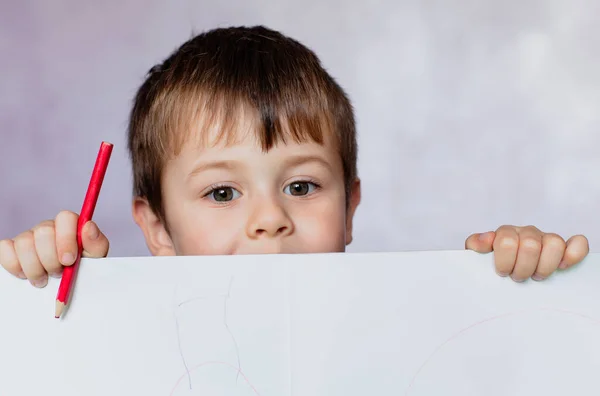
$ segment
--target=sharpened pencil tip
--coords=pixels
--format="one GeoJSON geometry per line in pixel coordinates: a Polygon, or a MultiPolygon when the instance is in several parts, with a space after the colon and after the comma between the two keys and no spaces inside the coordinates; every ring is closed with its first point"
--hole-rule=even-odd
{"type": "Polygon", "coordinates": [[[56,302],[55,317],[56,319],[60,318],[61,314],[62,314],[65,307],[65,304],[57,300],[56,302]]]}

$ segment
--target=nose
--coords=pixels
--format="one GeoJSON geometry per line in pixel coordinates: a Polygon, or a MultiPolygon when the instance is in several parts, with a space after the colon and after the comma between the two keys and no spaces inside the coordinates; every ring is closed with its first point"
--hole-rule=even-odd
{"type": "Polygon", "coordinates": [[[255,239],[263,237],[280,237],[289,235],[293,233],[293,223],[290,217],[281,203],[274,200],[261,200],[256,203],[252,214],[248,222],[246,231],[249,238],[255,239]]]}

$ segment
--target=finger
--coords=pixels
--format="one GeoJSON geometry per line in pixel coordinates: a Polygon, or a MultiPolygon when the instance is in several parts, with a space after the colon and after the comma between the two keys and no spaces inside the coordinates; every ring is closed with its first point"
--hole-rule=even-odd
{"type": "Polygon", "coordinates": [[[479,253],[490,253],[493,249],[493,244],[495,233],[493,232],[487,232],[481,233],[473,234],[466,239],[465,244],[465,249],[475,251],[479,253]]]}
{"type": "Polygon", "coordinates": [[[99,229],[96,223],[92,221],[88,221],[84,226],[82,232],[82,236],[83,252],[81,256],[95,258],[102,258],[107,256],[109,249],[109,243],[108,239],[99,229]]]}
{"type": "Polygon", "coordinates": [[[70,266],[75,262],[78,253],[77,236],[77,229],[78,215],[69,211],[62,211],[56,216],[55,223],[55,228],[57,252],[60,263],[65,266],[70,266]]]}
{"type": "Polygon", "coordinates": [[[557,269],[565,252],[566,244],[562,237],[556,234],[551,233],[547,233],[542,236],[542,248],[537,268],[532,278],[533,279],[539,281],[547,278],[557,269]]]}
{"type": "Polygon", "coordinates": [[[56,243],[55,226],[54,221],[45,221],[37,225],[33,230],[34,242],[37,255],[42,265],[50,276],[59,277],[62,271],[62,266],[59,261],[58,258],[56,243]]]}
{"type": "Polygon", "coordinates": [[[18,260],[25,275],[33,286],[40,288],[45,287],[48,280],[48,276],[37,255],[34,242],[33,232],[30,230],[21,234],[14,239],[14,245],[18,260]]]}
{"type": "Polygon", "coordinates": [[[0,240],[0,265],[8,272],[17,277],[23,279],[27,279],[23,272],[16,253],[13,240],[0,240]]]}
{"type": "Polygon", "coordinates": [[[519,228],[519,244],[515,266],[512,273],[513,280],[518,281],[523,281],[531,277],[535,273],[540,259],[542,248],[542,238],[543,234],[538,228],[531,226],[519,228]]]}
{"type": "Polygon", "coordinates": [[[586,237],[582,235],[575,235],[567,240],[566,245],[566,249],[561,263],[558,268],[564,269],[568,268],[582,261],[586,257],[589,252],[589,243],[586,237]]]}
{"type": "Polygon", "coordinates": [[[511,274],[515,266],[519,242],[519,236],[517,232],[513,227],[507,226],[501,226],[495,233],[495,238],[493,244],[494,256],[494,260],[497,273],[501,276],[507,276],[511,274]]]}

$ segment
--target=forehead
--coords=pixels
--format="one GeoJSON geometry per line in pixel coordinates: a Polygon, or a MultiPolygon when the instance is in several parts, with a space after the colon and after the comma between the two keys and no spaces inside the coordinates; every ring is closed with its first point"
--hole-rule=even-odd
{"type": "Polygon", "coordinates": [[[192,175],[197,173],[197,169],[206,167],[210,164],[218,163],[223,164],[237,164],[236,167],[244,167],[249,173],[265,171],[270,174],[277,171],[285,171],[291,167],[310,163],[315,164],[319,163],[341,178],[343,174],[343,163],[332,133],[324,133],[322,141],[318,142],[308,136],[297,140],[287,135],[281,135],[267,149],[264,144],[264,131],[254,117],[240,116],[235,119],[235,123],[231,123],[232,128],[224,132],[218,123],[207,127],[206,123],[198,122],[188,135],[190,137],[184,142],[179,153],[166,164],[166,173],[179,179],[176,175],[181,175],[186,180],[192,175]]]}
{"type": "Polygon", "coordinates": [[[225,106],[208,108],[207,106],[192,115],[191,120],[183,130],[178,131],[174,149],[176,155],[182,150],[204,151],[219,150],[242,146],[253,146],[263,152],[268,152],[274,149],[285,147],[289,147],[321,149],[327,151],[337,150],[339,145],[332,127],[331,115],[326,113],[316,114],[272,114],[267,119],[256,109],[246,104],[240,103],[230,103],[225,106]]]}
{"type": "Polygon", "coordinates": [[[341,157],[333,140],[328,133],[321,142],[315,141],[309,137],[294,139],[287,136],[283,137],[278,136],[270,146],[265,147],[264,140],[261,131],[251,127],[239,120],[240,127],[234,131],[227,131],[232,134],[223,139],[223,133],[219,130],[197,130],[184,145],[179,158],[188,163],[199,161],[235,160],[251,164],[265,160],[273,166],[277,166],[288,160],[289,157],[305,157],[316,158],[328,163],[337,168],[338,162],[341,166],[341,157]]]}

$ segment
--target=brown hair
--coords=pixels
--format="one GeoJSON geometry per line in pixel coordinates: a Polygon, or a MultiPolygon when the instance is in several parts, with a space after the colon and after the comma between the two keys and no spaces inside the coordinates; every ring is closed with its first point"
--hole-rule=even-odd
{"type": "Polygon", "coordinates": [[[315,54],[297,41],[262,26],[214,29],[200,34],[185,42],[162,63],[153,67],[135,97],[128,128],[128,146],[133,168],[133,187],[135,196],[147,199],[152,210],[165,222],[165,213],[162,205],[161,176],[164,165],[170,156],[177,155],[199,117],[219,127],[221,135],[229,143],[235,136],[232,126],[237,121],[241,109],[251,109],[261,122],[256,133],[265,152],[280,141],[285,143],[290,138],[298,142],[310,140],[323,144],[324,133],[332,131],[342,159],[347,204],[352,183],[356,177],[357,148],[354,115],[351,103],[342,89],[323,68],[315,54]]]}

